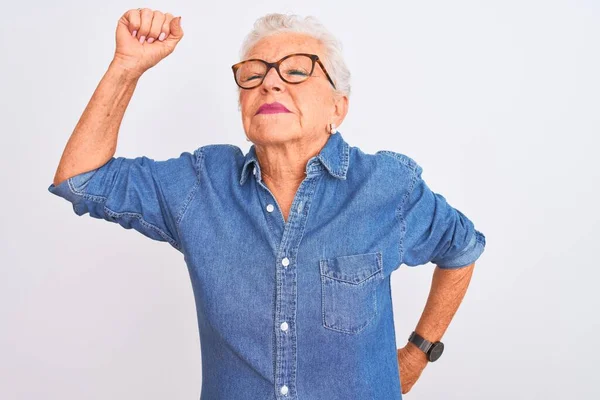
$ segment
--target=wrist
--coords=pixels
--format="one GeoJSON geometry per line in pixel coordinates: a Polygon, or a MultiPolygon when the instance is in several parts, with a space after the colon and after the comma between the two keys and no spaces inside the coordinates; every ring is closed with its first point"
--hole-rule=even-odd
{"type": "Polygon", "coordinates": [[[427,354],[421,350],[418,346],[413,343],[409,341],[406,346],[407,351],[416,358],[420,359],[424,362],[428,362],[427,354]]]}
{"type": "Polygon", "coordinates": [[[135,81],[139,80],[144,71],[140,71],[129,63],[115,56],[109,65],[109,71],[113,72],[126,80],[135,81]]]}

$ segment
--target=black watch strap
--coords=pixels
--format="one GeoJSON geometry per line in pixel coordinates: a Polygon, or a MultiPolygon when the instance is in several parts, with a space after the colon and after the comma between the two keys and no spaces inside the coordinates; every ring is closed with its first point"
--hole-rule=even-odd
{"type": "Polygon", "coordinates": [[[427,353],[432,346],[432,342],[429,341],[424,338],[414,331],[413,331],[409,337],[409,342],[413,343],[425,353],[427,353]]]}

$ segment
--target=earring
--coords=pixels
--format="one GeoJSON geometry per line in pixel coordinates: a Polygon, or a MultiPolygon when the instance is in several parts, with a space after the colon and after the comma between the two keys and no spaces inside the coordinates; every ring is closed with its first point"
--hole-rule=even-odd
{"type": "Polygon", "coordinates": [[[335,124],[331,123],[329,125],[329,133],[332,134],[336,134],[337,132],[337,130],[335,124]]]}

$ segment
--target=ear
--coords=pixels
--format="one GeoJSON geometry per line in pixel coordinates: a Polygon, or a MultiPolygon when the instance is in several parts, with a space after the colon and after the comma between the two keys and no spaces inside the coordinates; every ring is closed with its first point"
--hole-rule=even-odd
{"type": "Polygon", "coordinates": [[[341,125],[347,114],[349,106],[349,100],[347,95],[334,95],[334,110],[333,121],[338,128],[341,125]]]}

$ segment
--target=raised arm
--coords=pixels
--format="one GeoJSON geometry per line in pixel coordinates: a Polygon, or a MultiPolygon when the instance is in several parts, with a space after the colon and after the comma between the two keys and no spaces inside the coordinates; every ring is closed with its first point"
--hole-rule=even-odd
{"type": "Polygon", "coordinates": [[[183,35],[178,18],[173,19],[171,15],[145,9],[128,11],[120,18],[117,30],[117,48],[114,58],[92,97],[68,142],[55,175],[54,182],[47,188],[50,192],[71,202],[75,213],[80,216],[88,213],[92,217],[117,223],[128,229],[134,229],[153,239],[168,242],[178,250],[182,250],[178,227],[185,210],[197,187],[196,161],[200,156],[200,151],[183,152],[178,156],[160,162],[144,156],[134,158],[114,157],[119,127],[138,80],[144,72],[171,52],[183,35]],[[144,44],[142,38],[151,38],[144,44]]]}
{"type": "Polygon", "coordinates": [[[98,168],[108,162],[115,153],[119,128],[138,81],[142,74],[172,52],[183,35],[180,23],[180,17],[174,19],[172,15],[146,9],[128,10],[119,20],[116,32],[116,48],[114,57],[79,120],[65,147],[52,183],[56,186],[69,177],[98,168]],[[143,43],[138,37],[157,39],[143,43]]]}
{"type": "Polygon", "coordinates": [[[113,61],[101,80],[68,141],[61,157],[53,182],[56,187],[67,178],[95,169],[105,164],[115,154],[119,128],[140,76],[113,61]]]}

